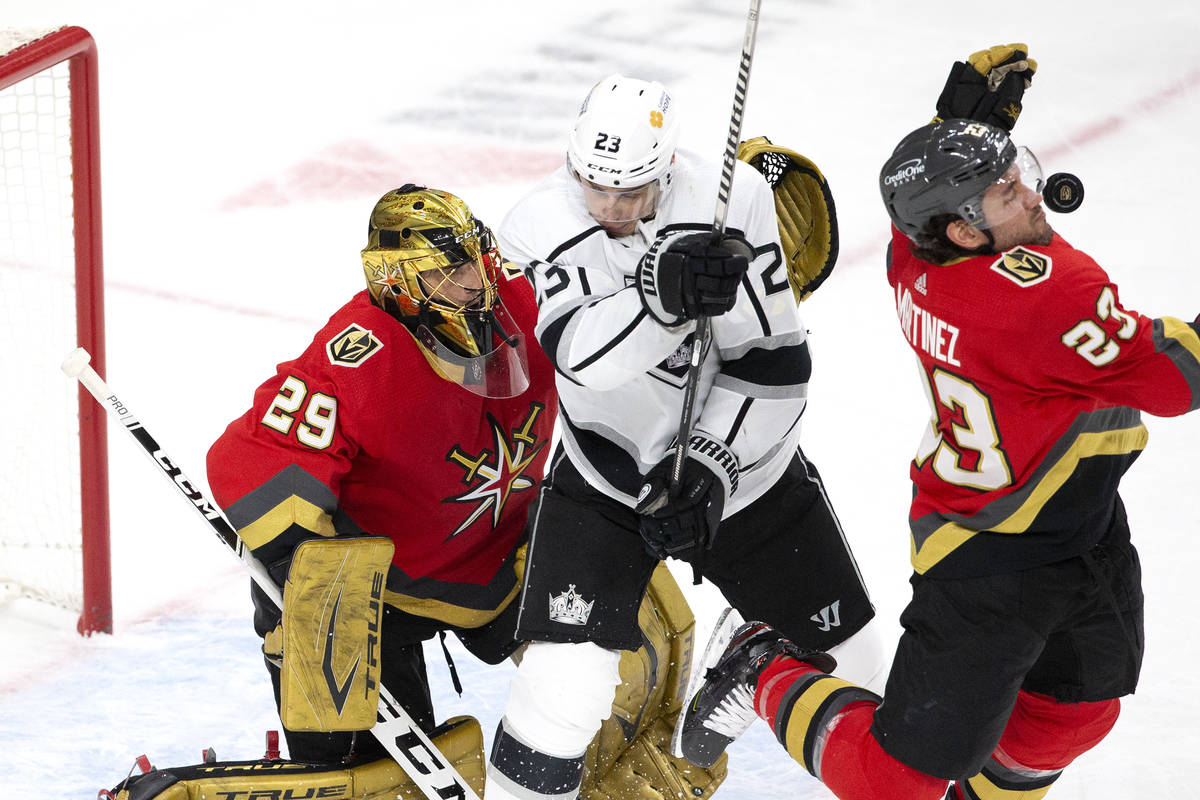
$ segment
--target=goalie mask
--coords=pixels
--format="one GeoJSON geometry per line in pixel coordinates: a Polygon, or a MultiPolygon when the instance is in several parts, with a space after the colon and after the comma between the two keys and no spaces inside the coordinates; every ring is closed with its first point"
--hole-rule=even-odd
{"type": "Polygon", "coordinates": [[[589,214],[613,236],[632,234],[638,220],[652,217],[669,185],[679,129],[677,114],[669,94],[662,84],[614,74],[597,83],[585,98],[569,138],[567,153],[568,167],[580,185],[589,214]]]}
{"type": "Polygon", "coordinates": [[[385,194],[376,204],[370,216],[367,245],[361,255],[369,293],[374,303],[403,323],[412,332],[427,360],[439,374],[478,395],[497,398],[517,396],[529,385],[524,336],[503,305],[496,290],[502,262],[490,230],[474,216],[463,200],[446,192],[409,184],[385,194]]]}

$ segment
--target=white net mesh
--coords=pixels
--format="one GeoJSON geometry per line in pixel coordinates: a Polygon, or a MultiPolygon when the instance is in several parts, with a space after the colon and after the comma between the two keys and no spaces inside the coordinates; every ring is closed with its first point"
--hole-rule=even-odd
{"type": "Polygon", "coordinates": [[[0,29],[0,59],[13,50],[35,40],[42,38],[60,28],[16,28],[0,29]]]}
{"type": "MultiPolygon", "coordinates": [[[[65,379],[57,366],[76,343],[69,84],[67,63],[62,63],[0,90],[0,295],[5,314],[0,329],[0,348],[9,382],[3,393],[7,420],[0,492],[0,597],[30,596],[71,609],[82,608],[82,577],[78,407],[75,382],[65,379]]],[[[45,31],[4,31],[0,33],[0,59],[45,31]]]]}

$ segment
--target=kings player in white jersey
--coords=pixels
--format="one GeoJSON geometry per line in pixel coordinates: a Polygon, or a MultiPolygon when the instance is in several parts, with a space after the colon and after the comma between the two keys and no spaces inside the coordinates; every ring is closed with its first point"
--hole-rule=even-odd
{"type": "Polygon", "coordinates": [[[562,440],[530,518],[531,541],[518,622],[517,638],[531,641],[514,678],[489,765],[488,798],[574,798],[579,789],[585,748],[611,709],[620,651],[639,648],[638,607],[652,570],[667,556],[689,561],[747,619],[766,620],[804,646],[831,652],[864,683],[880,680],[883,661],[868,594],[816,470],[798,447],[811,365],[805,331],[788,281],[770,188],[761,175],[744,164],[735,173],[724,237],[712,233],[721,164],[676,150],[678,112],[662,84],[613,75],[591,88],[570,135],[566,163],[512,208],[497,232],[506,257],[527,272],[539,307],[536,336],[556,369],[562,440]],[[677,492],[668,488],[698,316],[711,318],[712,343],[702,359],[687,457],[677,492]]]}

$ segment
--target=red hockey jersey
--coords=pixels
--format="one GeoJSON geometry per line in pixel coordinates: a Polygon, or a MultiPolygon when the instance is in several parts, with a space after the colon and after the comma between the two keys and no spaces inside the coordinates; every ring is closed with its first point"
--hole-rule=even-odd
{"type": "Polygon", "coordinates": [[[532,335],[537,311],[528,283],[521,277],[501,281],[500,295],[525,337],[531,384],[522,395],[507,399],[482,398],[436,375],[406,327],[371,303],[365,290],[336,312],[298,358],[279,364],[276,373],[256,390],[252,409],[229,425],[207,454],[208,479],[215,497],[250,548],[268,565],[285,560],[303,537],[363,532],[386,535],[396,543],[385,600],[406,611],[461,627],[476,627],[493,619],[518,592],[523,568],[515,552],[522,540],[528,508],[543,475],[557,409],[552,368],[532,335]]]}
{"type": "Polygon", "coordinates": [[[999,255],[978,256],[939,266],[912,256],[907,237],[894,228],[888,270],[902,332],[918,358],[933,413],[910,471],[915,491],[910,513],[913,565],[918,573],[965,576],[1004,572],[1055,561],[1084,552],[1100,539],[1112,514],[1120,478],[1146,444],[1148,435],[1138,411],[1164,416],[1178,415],[1200,406],[1200,326],[1171,318],[1152,319],[1121,306],[1116,287],[1095,261],[1056,235],[1049,246],[1020,246],[999,255]]]}

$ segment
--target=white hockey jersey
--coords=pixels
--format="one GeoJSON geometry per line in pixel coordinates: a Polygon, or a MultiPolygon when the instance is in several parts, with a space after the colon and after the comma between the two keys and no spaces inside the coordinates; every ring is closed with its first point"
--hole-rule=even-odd
{"type": "MultiPolygon", "coordinates": [[[[666,328],[647,315],[633,281],[637,263],[657,238],[676,229],[711,230],[721,166],[679,151],[671,184],[652,220],[640,222],[635,233],[614,240],[588,215],[581,190],[565,165],[542,181],[506,215],[497,233],[502,257],[523,268],[534,286],[539,309],[536,337],[555,366],[563,444],[569,459],[594,488],[632,508],[645,474],[669,453],[677,436],[695,323],[666,328]]],[[[737,164],[726,230],[744,236],[756,251],[732,311],[712,319],[713,344],[703,359],[694,412],[695,431],[710,440],[710,452],[725,449],[716,462],[727,492],[726,518],[755,500],[778,479],[796,450],[811,364],[805,334],[786,276],[779,240],[772,193],[762,176],[746,164],[737,164]]]]}

